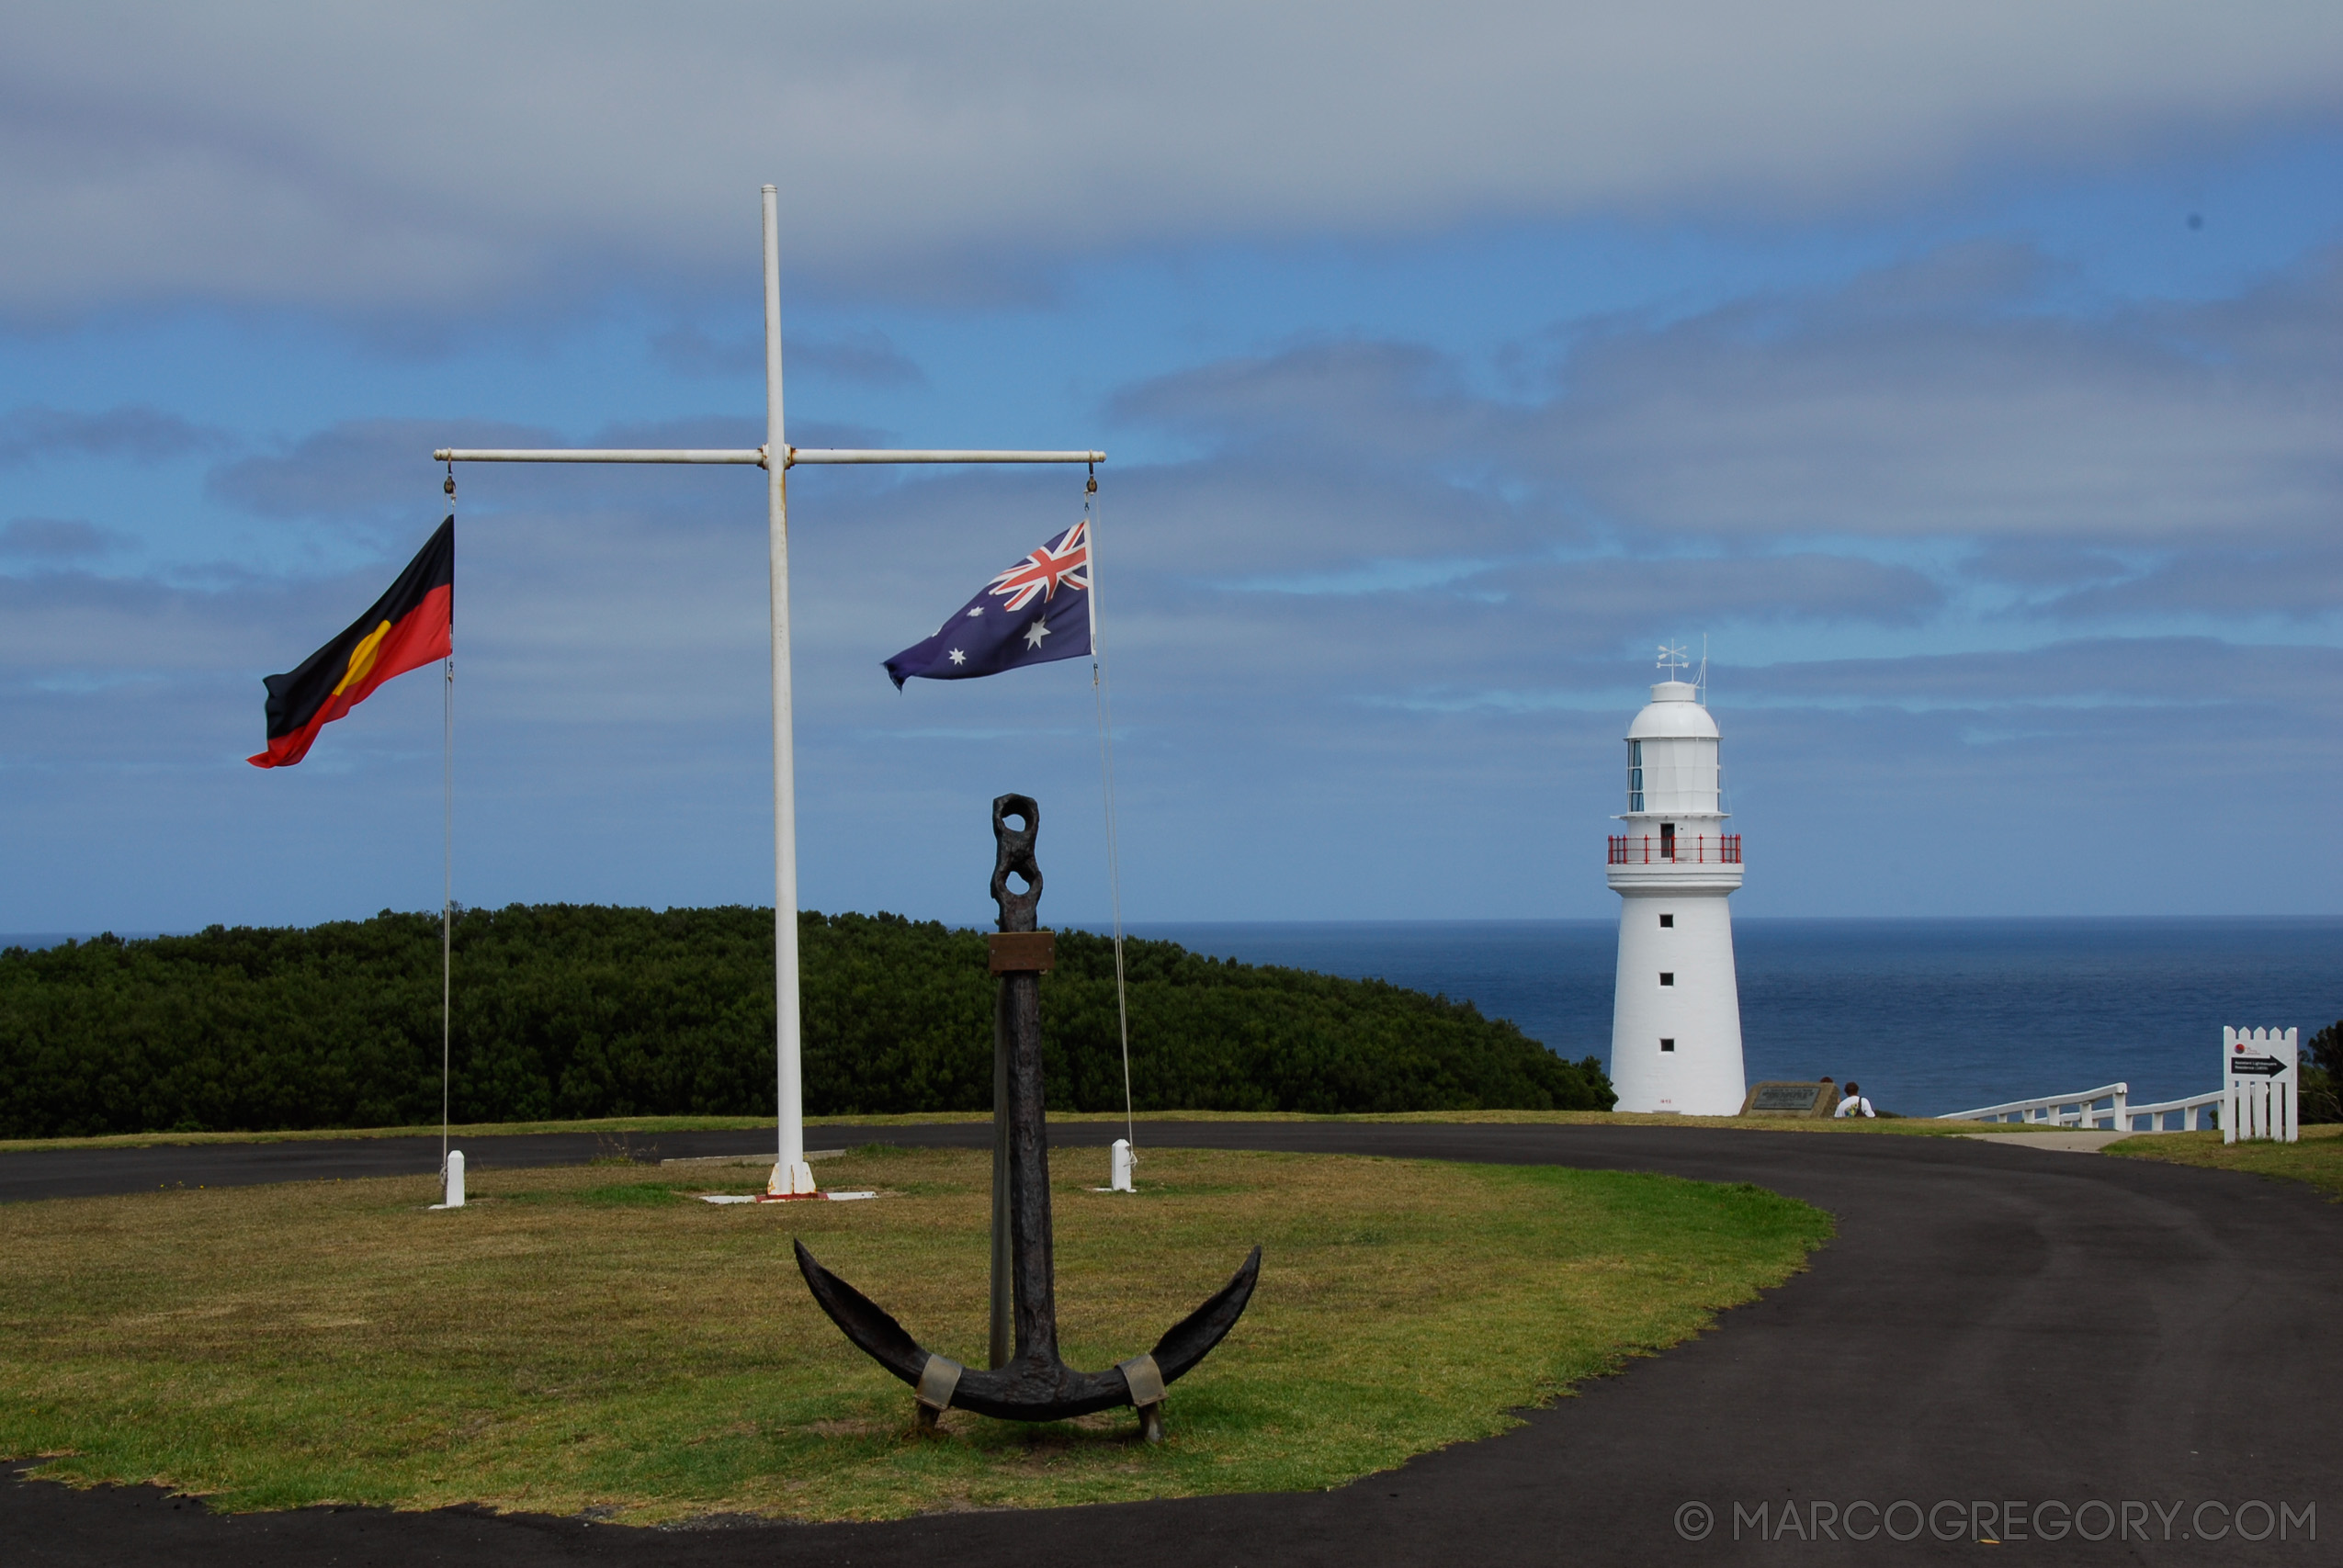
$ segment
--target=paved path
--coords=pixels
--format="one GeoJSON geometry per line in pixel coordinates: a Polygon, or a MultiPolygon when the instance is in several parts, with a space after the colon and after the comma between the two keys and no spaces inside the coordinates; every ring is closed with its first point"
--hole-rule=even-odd
{"type": "Polygon", "coordinates": [[[2061,1152],[2098,1153],[2113,1144],[2135,1136],[2158,1135],[2111,1130],[2070,1130],[2057,1131],[1966,1134],[1962,1135],[1982,1142],[2061,1152]]]}
{"type": "MultiPolygon", "coordinates": [[[[83,1493],[24,1483],[0,1486],[0,1535],[9,1564],[448,1564],[496,1568],[572,1563],[980,1568],[984,1565],[1540,1564],[1974,1559],[1978,1526],[2032,1562],[2342,1562],[2343,1213],[2304,1189],[2223,1173],[1951,1140],[1671,1129],[1274,1123],[1157,1123],[1141,1141],[1671,1171],[1702,1179],[1753,1181],[1832,1210],[1841,1229],[1809,1270],[1697,1340],[1597,1382],[1503,1437],[1443,1451],[1331,1493],[1209,1498],[1050,1512],[961,1514],[878,1525],[651,1531],[543,1518],[348,1510],[217,1517],[144,1488],[83,1493]],[[2267,1522],[2257,1504],[2318,1511],[2319,1540],[2240,1541],[2267,1522]],[[2064,1504],[2100,1541],[2040,1540],[2042,1502],[2064,1504]],[[1784,1503],[1797,1504],[1801,1535],[1764,1540],[1747,1520],[1762,1505],[1776,1537],[1784,1503]]],[[[148,1190],[162,1180],[212,1183],[434,1168],[436,1151],[352,1143],[0,1156],[0,1194],[148,1190]]],[[[592,1156],[590,1142],[469,1140],[466,1154],[481,1165],[592,1156]]],[[[985,1127],[822,1131],[820,1142],[981,1143],[985,1127]]],[[[753,1134],[649,1139],[668,1157],[756,1149],[753,1134]]],[[[1068,1124],[1061,1142],[1101,1144],[1113,1126],[1068,1124]]]]}

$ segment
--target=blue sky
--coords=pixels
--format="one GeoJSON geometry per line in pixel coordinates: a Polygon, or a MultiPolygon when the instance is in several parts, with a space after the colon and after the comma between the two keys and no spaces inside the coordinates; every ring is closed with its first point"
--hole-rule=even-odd
{"type": "MultiPolygon", "coordinates": [[[[2343,663],[2343,13],[2317,6],[2077,5],[951,7],[890,5],[384,8],[25,6],[0,81],[0,931],[290,923],[438,901],[439,690],[427,675],[394,682],[290,771],[259,772],[261,675],[289,668],[361,610],[436,522],[439,444],[755,444],[762,433],[756,186],[782,186],[791,438],[798,444],[1098,446],[1127,912],[1134,919],[1605,917],[1600,840],[1621,801],[1622,736],[1662,639],[1707,641],[1736,826],[1748,837],[1743,915],[2335,912],[2343,839],[2327,810],[2343,663]]],[[[762,495],[755,471],[472,469],[460,474],[458,897],[693,904],[771,898],[762,495]]],[[[1097,737],[1086,665],[894,692],[878,665],[1080,508],[1079,472],[797,470],[791,480],[804,903],[980,920],[993,794],[1037,795],[1054,918],[1104,913],[1097,737]]]]}

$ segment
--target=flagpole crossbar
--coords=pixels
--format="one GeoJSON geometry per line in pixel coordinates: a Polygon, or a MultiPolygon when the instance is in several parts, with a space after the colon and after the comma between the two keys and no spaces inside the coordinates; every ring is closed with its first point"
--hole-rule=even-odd
{"type": "MultiPolygon", "coordinates": [[[[440,449],[434,452],[435,460],[444,462],[594,463],[766,466],[767,448],[747,449],[440,449]]],[[[809,465],[855,466],[906,464],[953,465],[996,464],[1098,464],[1107,459],[1101,451],[964,450],[938,449],[805,449],[789,447],[785,467],[809,465]]]]}

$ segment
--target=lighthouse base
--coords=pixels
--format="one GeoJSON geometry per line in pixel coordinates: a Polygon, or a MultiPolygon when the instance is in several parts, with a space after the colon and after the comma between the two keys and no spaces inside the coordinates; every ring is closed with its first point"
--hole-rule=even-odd
{"type": "Polygon", "coordinates": [[[1692,876],[1666,881],[1647,873],[1631,879],[1613,875],[1613,886],[1623,897],[1616,976],[1611,1074],[1619,1111],[1726,1117],[1738,1113],[1747,1092],[1728,902],[1731,887],[1721,878],[1702,878],[1709,886],[1688,886],[1692,876]]]}

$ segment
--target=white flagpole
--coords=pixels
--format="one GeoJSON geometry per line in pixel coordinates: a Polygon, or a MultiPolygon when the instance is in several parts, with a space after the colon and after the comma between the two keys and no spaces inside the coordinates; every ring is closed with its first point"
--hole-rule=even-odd
{"type": "Polygon", "coordinates": [[[775,882],[777,1158],[768,1187],[770,1195],[803,1195],[818,1190],[804,1153],[793,733],[786,487],[788,447],[785,442],[776,187],[768,184],[762,189],[767,429],[766,452],[770,575],[775,882]]]}
{"type": "Polygon", "coordinates": [[[1127,1010],[1124,956],[1124,937],[1120,902],[1118,838],[1109,733],[1110,726],[1104,674],[1105,662],[1100,629],[1099,519],[1104,508],[1096,503],[1097,486],[1093,471],[1086,484],[1085,507],[1088,538],[1087,564],[1090,585],[1086,597],[1093,660],[1093,682],[1099,723],[1121,1055],[1126,1114],[1126,1143],[1136,1149],[1134,1109],[1130,1077],[1127,1010]]]}
{"type": "MultiPolygon", "coordinates": [[[[452,588],[449,624],[449,651],[443,669],[443,1139],[441,1174],[444,1186],[448,1164],[450,1099],[452,969],[452,763],[454,667],[452,651],[453,626],[452,588]]],[[[454,521],[456,487],[451,462],[444,487],[450,525],[454,521]]]]}
{"type": "Polygon", "coordinates": [[[767,184],[762,190],[767,417],[766,445],[753,449],[436,449],[435,462],[593,463],[761,466],[767,473],[774,728],[777,1160],[768,1190],[776,1196],[815,1195],[818,1190],[804,1155],[801,1034],[786,491],[786,469],[798,464],[849,466],[885,465],[1096,464],[1107,460],[1104,451],[957,449],[793,449],[785,443],[779,297],[777,189],[767,184]]]}
{"type": "Polygon", "coordinates": [[[452,972],[451,958],[452,901],[452,715],[454,675],[452,649],[444,665],[443,699],[443,1100],[442,1175],[446,1173],[449,1143],[452,972]]]}

